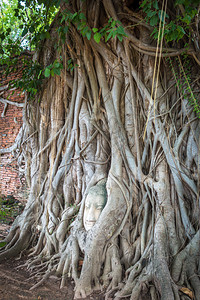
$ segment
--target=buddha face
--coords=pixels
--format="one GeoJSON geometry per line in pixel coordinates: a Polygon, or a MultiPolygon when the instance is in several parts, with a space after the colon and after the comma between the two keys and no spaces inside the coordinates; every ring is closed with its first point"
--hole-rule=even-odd
{"type": "Polygon", "coordinates": [[[86,198],[85,202],[85,206],[83,220],[84,226],[86,231],[90,230],[94,225],[98,219],[106,203],[106,197],[100,194],[91,194],[89,193],[86,198]]]}

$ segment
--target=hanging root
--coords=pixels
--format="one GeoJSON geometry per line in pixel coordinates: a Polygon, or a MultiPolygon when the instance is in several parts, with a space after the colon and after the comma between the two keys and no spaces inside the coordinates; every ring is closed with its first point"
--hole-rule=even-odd
{"type": "MultiPolygon", "coordinates": [[[[133,1],[103,0],[77,1],[64,2],[57,17],[50,29],[51,39],[45,39],[42,46],[38,51],[38,62],[45,67],[62,59],[63,68],[60,75],[51,76],[46,80],[43,88],[33,101],[27,101],[24,108],[24,133],[22,145],[26,164],[25,168],[26,178],[30,188],[30,196],[23,214],[15,220],[0,252],[0,260],[15,256],[25,249],[29,247],[27,267],[32,271],[32,278],[39,280],[32,288],[33,290],[54,274],[61,278],[60,288],[65,287],[70,276],[75,282],[75,298],[86,297],[96,290],[107,290],[106,299],[112,297],[118,300],[127,297],[131,299],[172,300],[189,299],[183,288],[188,289],[197,300],[200,294],[199,231],[198,199],[199,155],[199,121],[190,104],[189,87],[179,58],[170,58],[171,64],[164,57],[168,55],[173,56],[188,50],[157,47],[151,39],[151,28],[141,20],[141,13],[131,12],[133,1]],[[100,212],[98,220],[92,221],[93,227],[87,231],[84,227],[84,218],[87,196],[91,188],[102,180],[106,181],[107,202],[103,209],[97,205],[96,209],[100,212]],[[60,44],[59,30],[55,30],[61,19],[68,30],[65,35],[66,41],[60,44]],[[105,35],[97,44],[93,37],[106,32],[110,36],[113,31],[116,36],[105,41],[105,35]],[[123,26],[126,34],[122,42],[118,38],[123,26]],[[94,26],[101,30],[96,32],[91,31],[91,39],[87,35],[94,26]],[[59,43],[59,54],[54,48],[59,43]],[[80,26],[75,20],[80,17],[80,26]],[[73,16],[68,27],[69,16],[73,16]],[[88,29],[86,36],[81,33],[88,29]]],[[[195,91],[199,90],[199,70],[193,65],[194,61],[190,61],[194,67],[192,75],[195,79],[192,85],[195,91]]],[[[169,5],[166,9],[169,16],[173,21],[171,10],[174,1],[168,0],[169,5]]],[[[162,12],[160,1],[156,1],[162,12]]],[[[98,195],[94,195],[94,200],[98,199],[98,195]]]]}

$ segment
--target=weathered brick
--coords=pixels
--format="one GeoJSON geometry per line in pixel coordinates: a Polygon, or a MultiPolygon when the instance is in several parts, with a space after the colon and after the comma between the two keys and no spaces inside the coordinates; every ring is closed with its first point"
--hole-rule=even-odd
{"type": "MultiPolygon", "coordinates": [[[[18,170],[16,162],[13,157],[11,153],[5,153],[0,156],[0,195],[13,195],[16,199],[21,199],[26,185],[24,179],[20,180],[17,170],[18,170]]],[[[13,105],[8,104],[4,118],[2,115],[5,105],[0,101],[0,149],[7,148],[13,145],[13,144],[22,124],[22,108],[17,107],[13,105]]],[[[5,91],[1,96],[2,98],[7,99],[14,102],[23,103],[24,101],[24,93],[19,90],[15,90],[13,91],[5,91]]],[[[0,71],[0,86],[8,85],[9,81],[20,77],[21,71],[19,67],[18,73],[14,73],[10,74],[6,79],[0,71]]],[[[20,58],[19,61],[20,64],[20,58]]]]}

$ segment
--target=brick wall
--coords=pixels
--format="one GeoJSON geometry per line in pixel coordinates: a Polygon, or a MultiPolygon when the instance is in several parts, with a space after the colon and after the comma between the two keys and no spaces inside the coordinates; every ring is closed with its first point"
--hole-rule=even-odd
{"type": "MultiPolygon", "coordinates": [[[[15,157],[13,157],[12,153],[5,153],[0,155],[0,196],[6,196],[11,195],[20,200],[24,198],[26,187],[25,182],[23,178],[19,178],[17,162],[15,157]]],[[[22,124],[22,107],[18,107],[14,105],[8,104],[6,109],[4,112],[5,105],[0,101],[0,149],[8,148],[12,146],[18,134],[22,124]]],[[[11,74],[6,78],[0,72],[0,98],[6,99],[13,102],[24,103],[24,94],[19,90],[7,90],[1,91],[1,88],[7,85],[9,81],[20,76],[20,71],[11,74]]]]}

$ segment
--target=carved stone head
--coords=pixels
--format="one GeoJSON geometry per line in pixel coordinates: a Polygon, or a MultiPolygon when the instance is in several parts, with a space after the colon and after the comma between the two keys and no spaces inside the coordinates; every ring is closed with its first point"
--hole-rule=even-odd
{"type": "Polygon", "coordinates": [[[90,230],[94,225],[98,219],[102,211],[105,206],[107,201],[107,197],[106,184],[105,180],[102,180],[101,182],[94,186],[90,188],[87,196],[85,201],[85,205],[83,219],[84,226],[86,231],[90,230]]]}

